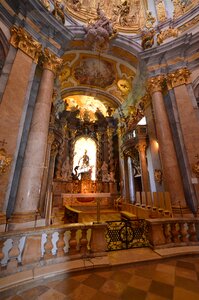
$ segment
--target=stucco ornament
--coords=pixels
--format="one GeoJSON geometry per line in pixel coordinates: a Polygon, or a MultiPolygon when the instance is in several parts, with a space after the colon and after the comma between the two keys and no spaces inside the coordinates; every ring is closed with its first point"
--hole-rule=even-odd
{"type": "Polygon", "coordinates": [[[97,18],[96,22],[90,21],[87,27],[83,27],[86,33],[85,38],[85,44],[87,47],[99,52],[108,50],[109,46],[110,39],[114,37],[116,33],[116,30],[114,30],[112,22],[105,16],[105,14],[102,9],[98,6],[97,11],[97,18]]]}

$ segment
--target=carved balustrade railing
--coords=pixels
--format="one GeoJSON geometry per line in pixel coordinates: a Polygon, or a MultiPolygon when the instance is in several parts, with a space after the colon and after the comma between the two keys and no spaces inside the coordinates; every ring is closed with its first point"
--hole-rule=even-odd
{"type": "Polygon", "coordinates": [[[106,250],[105,231],[107,226],[105,223],[95,224],[85,224],[77,223],[79,224],[65,225],[57,227],[55,226],[23,231],[8,232],[1,235],[0,240],[0,265],[1,267],[0,278],[8,274],[26,270],[32,268],[35,266],[43,266],[51,264],[54,264],[70,260],[88,258],[104,255],[106,250]]]}
{"type": "Polygon", "coordinates": [[[149,242],[152,248],[166,248],[171,247],[184,246],[199,245],[199,218],[173,218],[171,219],[154,219],[147,220],[149,227],[149,242]]]}

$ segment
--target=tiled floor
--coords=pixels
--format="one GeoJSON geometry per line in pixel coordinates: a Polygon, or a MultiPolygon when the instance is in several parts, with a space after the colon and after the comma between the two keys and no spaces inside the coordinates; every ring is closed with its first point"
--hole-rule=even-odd
{"type": "Polygon", "coordinates": [[[148,262],[114,267],[107,269],[99,269],[79,272],[40,281],[31,285],[10,290],[1,294],[0,299],[3,300],[7,299],[12,300],[32,300],[36,299],[43,300],[106,300],[164,300],[168,299],[179,300],[199,300],[199,255],[194,256],[186,256],[179,258],[174,258],[153,262],[148,262]]]}

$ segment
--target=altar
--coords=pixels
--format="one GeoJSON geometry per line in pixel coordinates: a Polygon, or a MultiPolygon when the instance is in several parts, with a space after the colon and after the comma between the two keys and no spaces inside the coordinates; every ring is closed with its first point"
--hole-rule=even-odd
{"type": "MultiPolygon", "coordinates": [[[[72,208],[76,208],[80,209],[84,211],[91,209],[91,207],[95,209],[96,211],[97,218],[97,222],[100,222],[100,208],[103,207],[109,208],[112,207],[112,202],[111,193],[71,193],[73,194],[62,193],[61,196],[63,200],[63,206],[68,209],[71,207],[72,208]]],[[[77,220],[80,218],[74,214],[75,219],[77,220]]],[[[80,216],[81,211],[79,211],[77,215],[79,214],[80,216]]],[[[71,211],[70,214],[71,216],[71,211]]]]}
{"type": "Polygon", "coordinates": [[[110,207],[112,206],[112,198],[111,193],[62,193],[61,195],[63,202],[63,206],[67,205],[72,206],[84,206],[86,207],[97,206],[97,202],[100,201],[100,205],[110,207]]]}

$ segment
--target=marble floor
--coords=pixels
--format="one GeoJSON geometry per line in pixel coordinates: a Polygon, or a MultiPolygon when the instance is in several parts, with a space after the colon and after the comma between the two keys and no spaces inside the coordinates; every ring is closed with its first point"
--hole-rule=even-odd
{"type": "Polygon", "coordinates": [[[195,300],[199,299],[199,255],[192,255],[175,258],[159,259],[154,261],[142,262],[138,262],[131,264],[100,269],[92,269],[85,271],[81,271],[48,279],[42,280],[23,286],[13,288],[0,294],[0,299],[3,300],[7,299],[12,300],[32,300],[36,299],[43,300],[97,300],[164,300],[168,299],[177,300],[195,300]]]}

